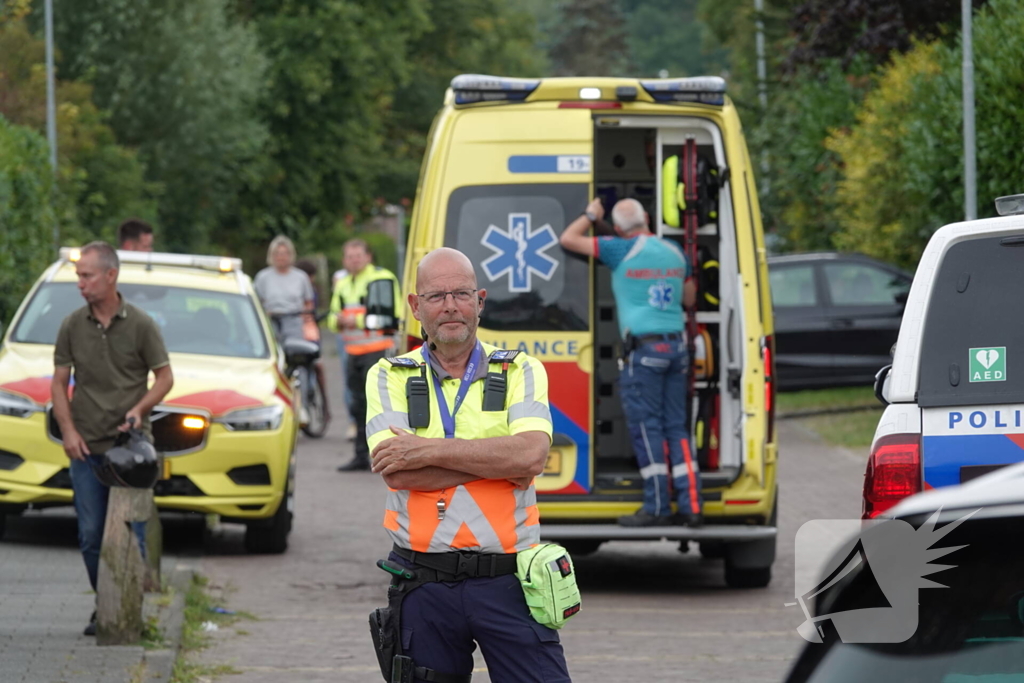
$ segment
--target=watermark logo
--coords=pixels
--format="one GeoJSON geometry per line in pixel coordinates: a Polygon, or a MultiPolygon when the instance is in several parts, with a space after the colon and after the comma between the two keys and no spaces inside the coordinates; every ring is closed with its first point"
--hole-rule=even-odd
{"type": "Polygon", "coordinates": [[[919,627],[918,589],[947,587],[924,577],[955,566],[931,564],[935,560],[966,546],[932,547],[974,513],[974,511],[936,530],[937,511],[918,530],[903,520],[813,520],[802,525],[796,534],[795,561],[795,602],[786,606],[799,605],[806,619],[797,629],[804,639],[813,643],[822,643],[825,636],[824,623],[830,621],[843,643],[901,643],[912,637],[919,627]],[[852,605],[837,599],[842,595],[856,597],[852,605]]]}

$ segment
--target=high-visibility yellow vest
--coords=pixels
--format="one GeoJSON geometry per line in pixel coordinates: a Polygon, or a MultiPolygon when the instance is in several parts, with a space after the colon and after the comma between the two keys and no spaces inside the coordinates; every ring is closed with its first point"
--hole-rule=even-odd
{"type": "Polygon", "coordinates": [[[329,329],[341,335],[347,353],[351,355],[360,355],[380,351],[386,351],[394,347],[394,338],[378,330],[364,330],[367,290],[371,282],[384,279],[391,280],[394,288],[394,299],[397,312],[403,309],[398,281],[394,274],[383,267],[369,265],[356,275],[350,274],[338,281],[333,291],[328,322],[329,329]],[[345,320],[352,320],[357,326],[353,329],[339,329],[337,319],[340,312],[345,320]]]}
{"type": "MultiPolygon", "coordinates": [[[[507,480],[478,480],[441,491],[414,491],[389,489],[383,524],[395,545],[418,552],[444,552],[467,550],[485,553],[513,553],[532,547],[539,542],[539,517],[534,486],[523,491],[507,480]],[[444,502],[444,518],[439,520],[438,501],[444,502]]],[[[508,364],[505,411],[482,411],[484,380],[488,371],[501,372],[501,365],[482,362],[455,417],[455,439],[483,439],[536,431],[552,436],[547,377],[543,364],[521,352],[508,364]]],[[[367,438],[370,449],[394,436],[389,427],[394,426],[410,431],[406,391],[407,379],[420,375],[423,358],[419,349],[399,357],[416,361],[415,367],[394,366],[386,359],[379,361],[367,376],[367,438]]],[[[432,438],[444,438],[444,432],[433,382],[429,375],[434,370],[427,368],[430,399],[430,422],[428,427],[414,430],[417,435],[432,438]]],[[[449,407],[453,404],[462,379],[442,379],[442,389],[449,407]]],[[[482,343],[484,360],[497,348],[482,343]]]]}

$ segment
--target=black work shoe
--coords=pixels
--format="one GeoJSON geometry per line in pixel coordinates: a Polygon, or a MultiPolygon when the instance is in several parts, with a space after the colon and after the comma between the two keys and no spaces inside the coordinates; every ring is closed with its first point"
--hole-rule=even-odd
{"type": "Polygon", "coordinates": [[[677,512],[671,516],[671,524],[679,526],[685,526],[693,528],[697,528],[703,526],[703,514],[697,513],[698,514],[677,512]]]}
{"type": "Polygon", "coordinates": [[[362,471],[366,471],[370,470],[370,464],[368,459],[362,459],[357,457],[337,468],[338,472],[362,471]]]}
{"type": "Polygon", "coordinates": [[[90,621],[86,628],[85,628],[82,635],[89,636],[96,636],[96,626],[97,614],[95,610],[91,616],[90,621]]]}
{"type": "Polygon", "coordinates": [[[620,517],[618,521],[619,525],[627,527],[639,527],[668,526],[672,523],[670,516],[659,516],[650,514],[642,510],[635,513],[637,514],[620,517]]]}

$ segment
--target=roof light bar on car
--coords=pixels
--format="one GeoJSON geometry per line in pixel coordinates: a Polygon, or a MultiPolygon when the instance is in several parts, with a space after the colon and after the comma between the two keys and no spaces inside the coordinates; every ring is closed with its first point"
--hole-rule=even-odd
{"type": "MultiPolygon", "coordinates": [[[[118,257],[121,262],[137,264],[188,267],[225,272],[242,272],[242,261],[238,258],[222,257],[218,256],[129,251],[117,250],[118,257]]],[[[81,248],[75,247],[63,247],[60,251],[60,258],[65,261],[76,262],[81,258],[81,248]]]]}
{"type": "Polygon", "coordinates": [[[696,103],[720,106],[724,104],[726,88],[724,79],[714,76],[697,77],[659,80],[641,80],[640,84],[656,102],[667,103],[673,102],[696,103]]]}
{"type": "Polygon", "coordinates": [[[510,78],[476,74],[464,74],[455,77],[451,83],[456,105],[496,101],[522,102],[541,84],[539,79],[510,78]]]}
{"type": "Polygon", "coordinates": [[[1003,216],[1024,214],[1024,194],[1020,194],[1000,197],[995,199],[995,204],[998,215],[1003,216]]]}

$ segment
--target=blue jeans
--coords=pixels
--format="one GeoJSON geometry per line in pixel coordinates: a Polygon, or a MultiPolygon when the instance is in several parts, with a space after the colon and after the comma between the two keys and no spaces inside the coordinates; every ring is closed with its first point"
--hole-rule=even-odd
{"type": "Polygon", "coordinates": [[[668,485],[670,470],[680,512],[698,514],[702,508],[699,468],[690,446],[687,398],[689,361],[685,342],[676,340],[642,344],[627,356],[620,378],[620,393],[644,488],[644,512],[662,517],[672,513],[668,485]]]}
{"type": "MultiPolygon", "coordinates": [[[[90,464],[84,461],[72,460],[70,466],[70,476],[74,493],[74,505],[78,520],[78,540],[92,588],[96,590],[100,555],[103,538],[109,494],[109,488],[96,477],[90,464]]],[[[139,542],[142,558],[146,559],[146,546],[145,542],[146,522],[134,522],[132,525],[139,542]]]]}

